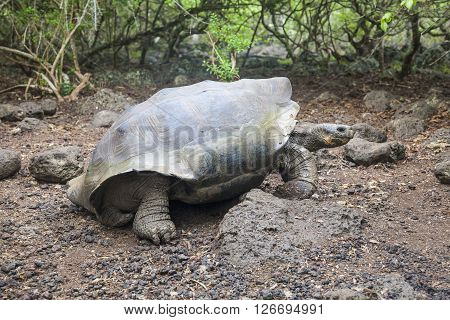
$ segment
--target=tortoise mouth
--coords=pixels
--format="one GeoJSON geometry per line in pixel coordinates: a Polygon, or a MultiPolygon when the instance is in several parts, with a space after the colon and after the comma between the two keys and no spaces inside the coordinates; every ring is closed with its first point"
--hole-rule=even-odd
{"type": "Polygon", "coordinates": [[[351,139],[352,139],[354,135],[354,131],[352,130],[350,126],[345,125],[325,124],[322,129],[322,133],[324,137],[324,140],[327,146],[339,146],[347,143],[351,139]]]}

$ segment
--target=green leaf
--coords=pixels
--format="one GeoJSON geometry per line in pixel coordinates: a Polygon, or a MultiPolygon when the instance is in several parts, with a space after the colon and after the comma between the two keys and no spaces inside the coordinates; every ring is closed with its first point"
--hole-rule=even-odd
{"type": "Polygon", "coordinates": [[[383,16],[381,20],[383,21],[383,20],[387,22],[387,23],[391,22],[393,18],[393,14],[390,12],[386,12],[383,16]]]}
{"type": "Polygon", "coordinates": [[[382,17],[380,23],[380,28],[385,32],[387,31],[389,23],[391,22],[393,18],[393,14],[390,12],[386,12],[382,17]]]}
{"type": "Polygon", "coordinates": [[[416,0],[403,0],[401,3],[401,5],[407,8],[408,10],[412,10],[412,9],[415,5],[416,4],[416,0]]]}

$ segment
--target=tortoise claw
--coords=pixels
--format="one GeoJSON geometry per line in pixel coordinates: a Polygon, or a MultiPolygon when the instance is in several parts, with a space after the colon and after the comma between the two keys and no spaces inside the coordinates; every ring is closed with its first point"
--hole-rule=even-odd
{"type": "Polygon", "coordinates": [[[165,243],[169,242],[172,238],[171,233],[165,233],[162,238],[163,242],[165,243]]]}
{"type": "Polygon", "coordinates": [[[162,243],[166,243],[170,241],[175,235],[175,226],[173,222],[169,220],[149,221],[145,224],[141,219],[138,223],[135,219],[134,229],[135,233],[139,237],[148,239],[156,245],[160,245],[162,243]]]}
{"type": "Polygon", "coordinates": [[[150,238],[150,239],[152,243],[156,245],[160,245],[160,241],[161,243],[159,236],[155,234],[150,238]]]}

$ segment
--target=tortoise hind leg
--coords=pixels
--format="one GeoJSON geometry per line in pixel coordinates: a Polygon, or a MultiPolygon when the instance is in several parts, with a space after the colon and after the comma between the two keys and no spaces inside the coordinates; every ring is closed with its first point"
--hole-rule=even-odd
{"type": "Polygon", "coordinates": [[[162,242],[167,242],[175,236],[175,226],[171,219],[169,212],[169,201],[168,196],[169,182],[170,184],[169,178],[158,175],[153,175],[147,179],[149,183],[145,184],[140,191],[142,195],[141,202],[134,218],[133,229],[137,236],[151,240],[154,243],[158,245],[162,242]]]}
{"type": "Polygon", "coordinates": [[[283,198],[290,198],[303,199],[310,198],[317,189],[317,180],[318,180],[316,163],[313,154],[304,147],[288,140],[288,141],[281,155],[279,163],[280,172],[285,183],[277,188],[276,195],[283,198]]]}

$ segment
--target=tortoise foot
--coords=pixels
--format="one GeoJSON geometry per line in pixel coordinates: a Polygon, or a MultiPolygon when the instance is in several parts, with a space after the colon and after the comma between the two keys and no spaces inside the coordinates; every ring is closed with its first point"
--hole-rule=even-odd
{"type": "Polygon", "coordinates": [[[274,195],[281,198],[292,199],[308,199],[313,195],[316,190],[316,186],[310,182],[304,181],[290,181],[278,187],[274,195]]]}
{"type": "Polygon", "coordinates": [[[167,243],[176,236],[176,231],[175,224],[169,219],[160,220],[156,221],[145,221],[145,219],[135,219],[133,225],[133,229],[135,233],[138,237],[147,239],[151,241],[156,245],[163,243],[167,243]]]}

